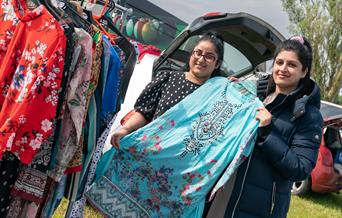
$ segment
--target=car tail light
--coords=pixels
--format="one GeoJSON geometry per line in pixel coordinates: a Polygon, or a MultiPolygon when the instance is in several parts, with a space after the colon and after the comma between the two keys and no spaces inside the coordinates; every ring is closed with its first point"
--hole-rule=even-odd
{"type": "Polygon", "coordinates": [[[227,16],[227,13],[215,12],[210,12],[212,13],[208,13],[203,16],[204,19],[206,20],[218,18],[222,18],[227,16]]]}
{"type": "Polygon", "coordinates": [[[328,166],[332,166],[333,164],[333,159],[332,155],[330,151],[325,145],[321,145],[319,150],[320,154],[320,157],[323,165],[328,166]]]}

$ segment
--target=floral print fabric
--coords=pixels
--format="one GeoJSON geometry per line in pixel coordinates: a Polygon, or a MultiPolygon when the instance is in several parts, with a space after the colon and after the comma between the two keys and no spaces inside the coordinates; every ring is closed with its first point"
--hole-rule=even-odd
{"type": "Polygon", "coordinates": [[[2,62],[14,33],[15,28],[17,25],[19,21],[19,19],[15,11],[15,7],[13,6],[13,2],[11,2],[15,0],[1,0],[0,3],[1,3],[0,8],[0,24],[1,22],[0,29],[0,67],[2,62]]]}
{"type": "MultiPolygon", "coordinates": [[[[60,23],[68,40],[66,51],[65,62],[61,88],[60,90],[55,122],[53,124],[53,134],[42,143],[41,147],[30,164],[21,168],[19,176],[14,185],[11,191],[11,195],[17,197],[11,203],[10,210],[11,214],[13,211],[24,214],[27,213],[26,208],[35,208],[36,205],[41,205],[44,201],[44,197],[47,193],[46,189],[49,186],[47,172],[52,156],[52,150],[54,142],[54,139],[58,131],[60,120],[62,116],[61,112],[64,104],[65,104],[65,87],[69,80],[69,75],[73,68],[72,59],[78,59],[77,46],[75,48],[73,45],[74,38],[72,29],[68,26],[64,24],[62,20],[59,20],[60,23]],[[16,206],[19,201],[22,204],[19,211],[16,206]]],[[[33,217],[39,217],[39,210],[30,210],[33,217]],[[33,212],[37,213],[35,216],[33,212]]]]}
{"type": "Polygon", "coordinates": [[[96,27],[93,27],[93,31],[91,34],[93,38],[93,53],[91,71],[90,79],[85,83],[83,87],[79,87],[82,92],[81,99],[77,99],[77,96],[68,102],[69,107],[76,107],[70,111],[70,112],[76,127],[77,136],[80,136],[79,141],[79,146],[78,146],[74,156],[69,163],[67,171],[68,173],[77,172],[81,171],[82,153],[84,139],[84,135],[83,128],[84,128],[88,109],[91,96],[93,95],[97,86],[99,78],[101,71],[101,58],[103,50],[102,35],[96,27]],[[77,104],[83,105],[84,107],[81,111],[77,104]]]}
{"type": "Polygon", "coordinates": [[[72,77],[68,85],[67,92],[67,104],[65,108],[62,123],[63,128],[59,137],[56,165],[52,171],[49,174],[51,178],[58,182],[63,175],[65,170],[80,144],[79,144],[81,136],[80,123],[84,116],[81,112],[85,113],[87,108],[85,104],[86,102],[86,93],[90,83],[92,60],[92,39],[90,35],[82,29],[75,28],[75,32],[77,36],[75,44],[76,46],[80,45],[82,49],[82,53],[72,77]]]}
{"type": "Polygon", "coordinates": [[[25,164],[29,164],[45,140],[51,135],[53,130],[52,126],[55,118],[64,65],[66,42],[66,37],[63,30],[60,25],[52,15],[42,5],[31,11],[26,11],[22,17],[17,14],[20,20],[15,30],[14,34],[2,63],[0,70],[0,141],[0,156],[5,151],[11,151],[17,156],[19,160],[25,164]]]}
{"type": "Polygon", "coordinates": [[[218,186],[214,186],[214,191],[227,181],[231,175],[241,163],[245,156],[249,155],[254,145],[258,122],[255,118],[256,110],[263,105],[255,96],[255,91],[245,82],[237,83],[231,82],[224,78],[212,78],[196,90],[152,122],[127,136],[122,139],[120,150],[113,148],[104,154],[97,169],[97,180],[86,194],[88,200],[107,217],[202,217],[205,197],[217,181],[218,186]]]}

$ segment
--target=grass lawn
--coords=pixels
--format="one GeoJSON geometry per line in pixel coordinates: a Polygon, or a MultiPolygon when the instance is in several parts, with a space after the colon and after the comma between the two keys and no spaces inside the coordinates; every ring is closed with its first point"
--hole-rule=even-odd
{"type": "Polygon", "coordinates": [[[338,193],[325,194],[311,193],[306,195],[302,197],[292,196],[290,209],[288,214],[288,218],[342,218],[342,192],[338,193]]]}
{"type": "MultiPolygon", "coordinates": [[[[311,193],[302,197],[292,196],[290,209],[288,214],[288,218],[342,218],[342,192],[339,194],[334,193],[330,194],[321,194],[311,193]]],[[[62,204],[59,207],[53,217],[56,218],[64,218],[64,215],[67,208],[67,200],[63,200],[62,204]]],[[[98,218],[103,217],[97,212],[89,206],[86,207],[85,218],[98,218]]]]}

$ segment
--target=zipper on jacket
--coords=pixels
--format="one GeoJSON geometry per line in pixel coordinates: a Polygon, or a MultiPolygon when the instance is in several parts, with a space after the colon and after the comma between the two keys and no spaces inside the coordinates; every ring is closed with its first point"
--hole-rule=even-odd
{"type": "Polygon", "coordinates": [[[273,110],[274,110],[284,103],[288,96],[287,96],[282,100],[283,101],[273,107],[270,111],[271,114],[273,110]]]}
{"type": "Polygon", "coordinates": [[[244,185],[246,178],[250,163],[252,158],[253,152],[252,152],[249,159],[248,160],[248,161],[245,173],[243,179],[239,195],[237,200],[235,204],[233,209],[231,218],[233,218],[235,214],[235,212],[239,202],[242,195],[242,190],[243,192],[244,185]]]}
{"type": "Polygon", "coordinates": [[[272,189],[271,204],[270,213],[272,216],[273,212],[275,205],[276,191],[276,182],[273,182],[272,189]]]}

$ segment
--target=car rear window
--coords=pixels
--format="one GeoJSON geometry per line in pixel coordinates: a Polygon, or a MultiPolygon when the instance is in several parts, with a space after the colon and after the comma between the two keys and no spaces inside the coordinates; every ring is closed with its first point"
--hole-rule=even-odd
{"type": "MultiPolygon", "coordinates": [[[[232,45],[224,41],[224,59],[220,71],[221,69],[222,76],[229,76],[252,70],[252,65],[250,61],[236,48],[232,45]]],[[[200,37],[199,35],[191,37],[180,46],[177,51],[174,52],[169,59],[172,63],[167,63],[172,65],[172,67],[180,70],[183,69],[188,62],[190,54],[200,37]]]]}

